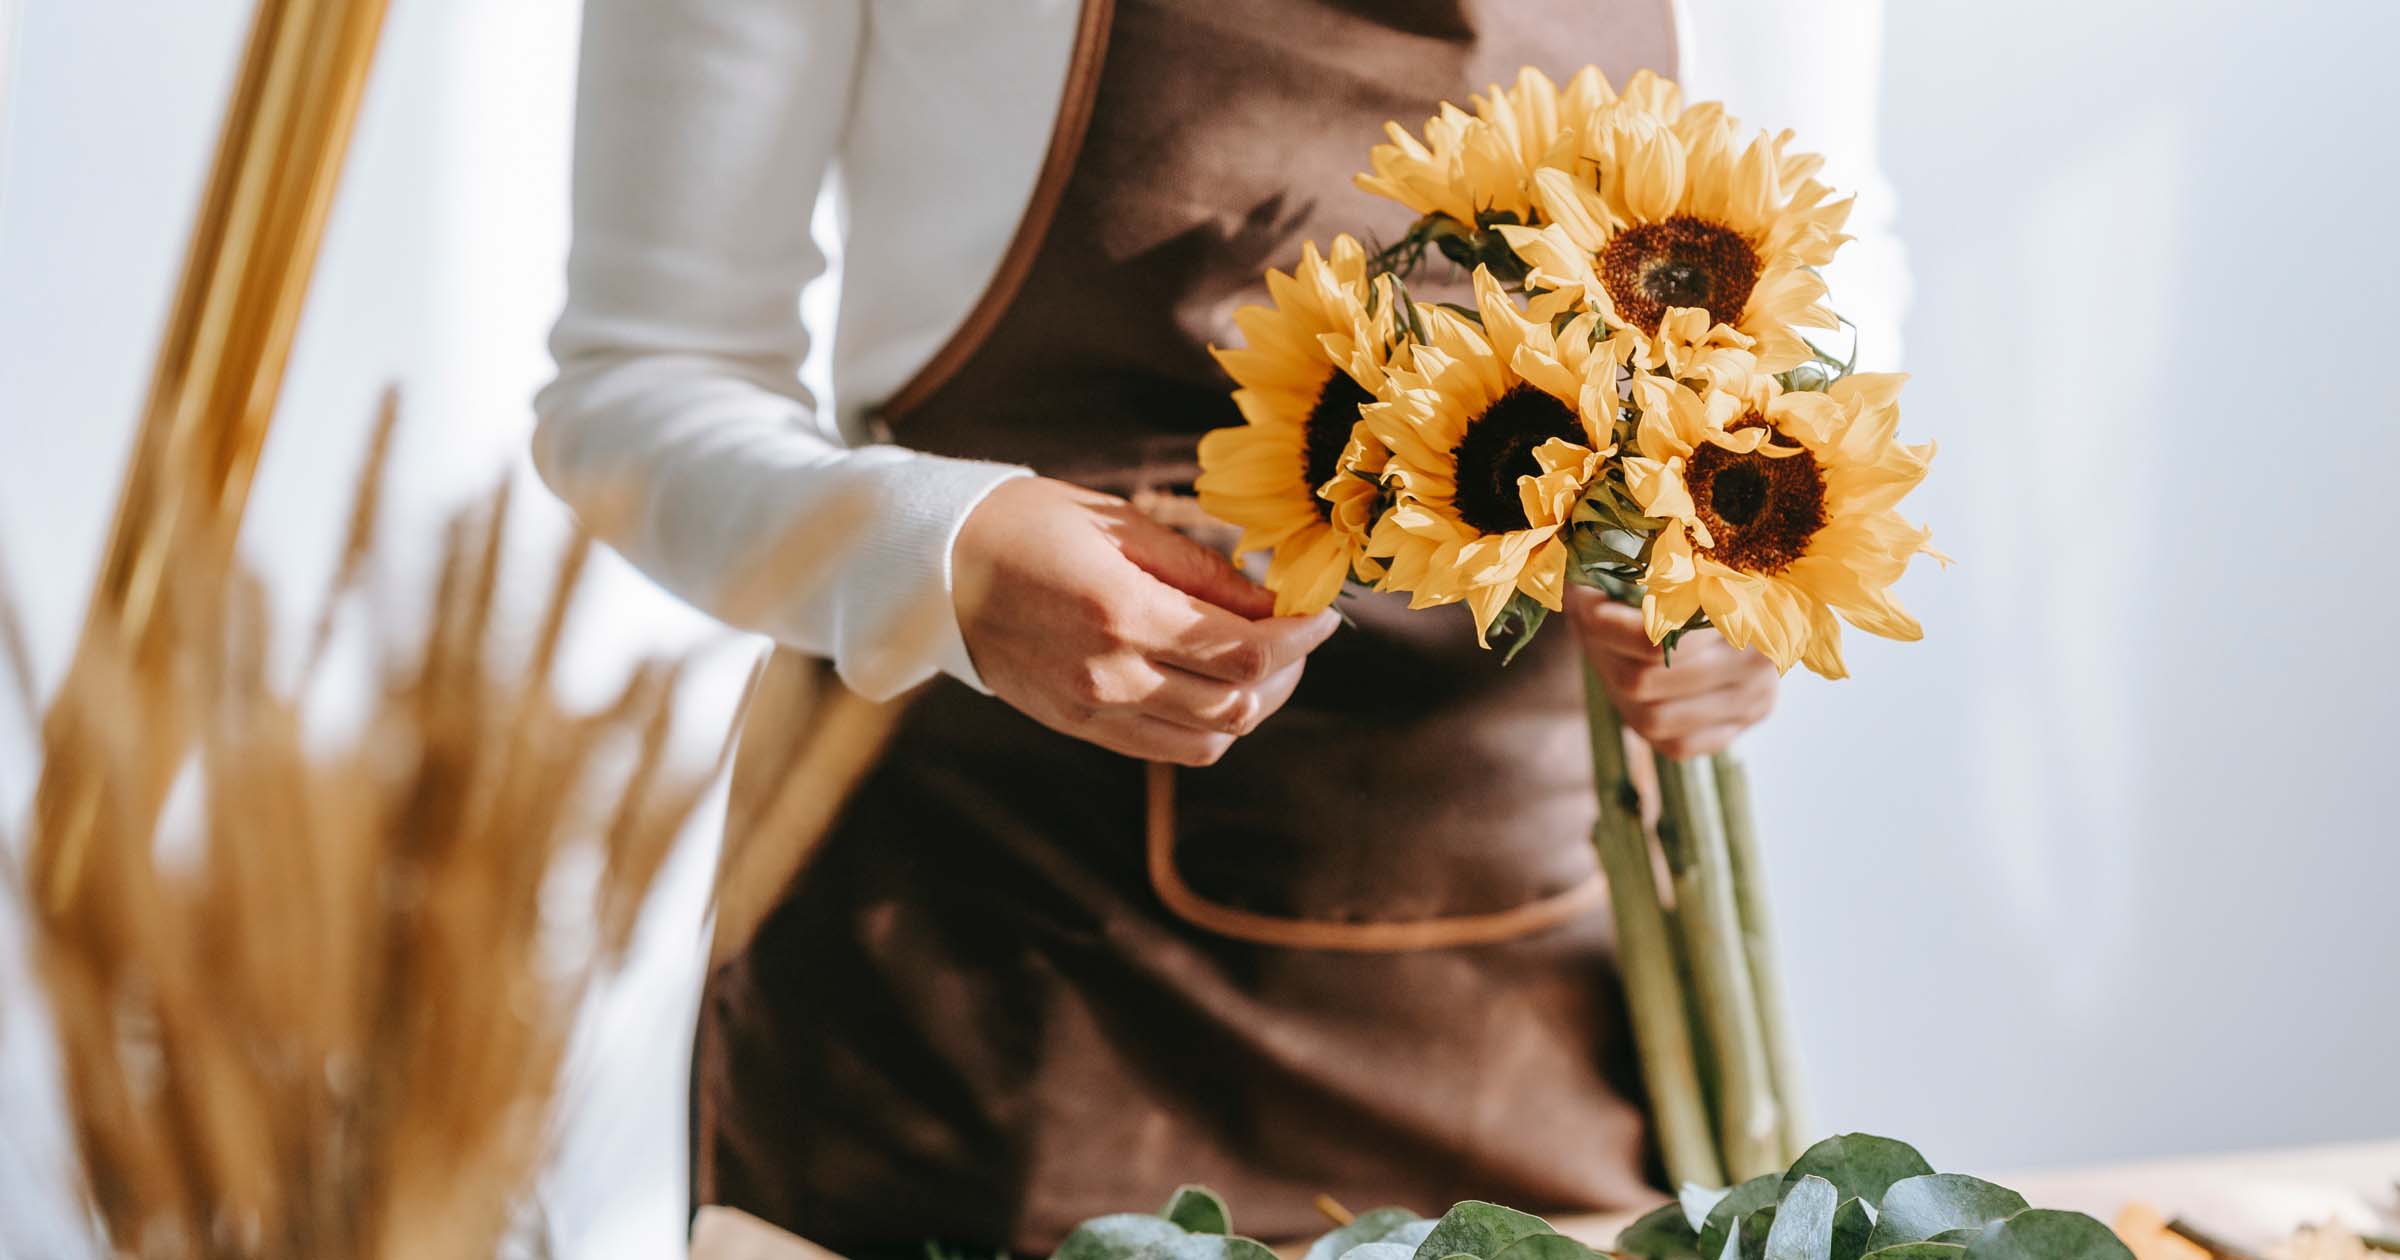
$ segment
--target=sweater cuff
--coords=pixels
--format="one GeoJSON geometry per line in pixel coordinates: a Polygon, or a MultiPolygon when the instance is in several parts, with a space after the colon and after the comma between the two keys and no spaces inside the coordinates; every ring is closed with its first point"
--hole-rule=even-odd
{"type": "Polygon", "coordinates": [[[938,456],[887,445],[853,450],[847,462],[872,483],[877,510],[856,557],[847,590],[834,593],[843,610],[835,637],[835,667],[847,686],[869,699],[885,700],[919,684],[937,672],[948,674],[979,692],[989,694],[968,653],[954,600],[952,552],[966,519],[998,484],[1032,473],[1026,467],[938,456]]]}

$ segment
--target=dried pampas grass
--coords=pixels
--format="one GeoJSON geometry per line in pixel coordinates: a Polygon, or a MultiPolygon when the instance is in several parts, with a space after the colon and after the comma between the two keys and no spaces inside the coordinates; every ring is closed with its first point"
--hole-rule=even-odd
{"type": "MultiPolygon", "coordinates": [[[[553,1096],[575,1010],[594,976],[620,959],[674,839],[721,768],[677,769],[667,755],[680,664],[647,660],[598,712],[571,711],[550,683],[592,541],[579,534],[541,583],[548,589],[524,653],[501,651],[502,563],[506,491],[450,522],[422,642],[384,645],[369,709],[354,736],[322,748],[300,712],[333,638],[331,607],[305,646],[299,684],[274,685],[264,591],[236,562],[173,572],[163,594],[168,646],[163,661],[124,650],[110,633],[89,632],[43,720],[40,802],[23,845],[34,958],[59,1036],[71,1124],[95,1221],[116,1255],[261,1259],[492,1257],[548,1147],[553,1096]],[[563,857],[597,848],[599,875],[588,887],[597,948],[560,951],[553,922],[563,857]]],[[[375,520],[395,409],[386,405],[327,604],[351,600],[374,567],[375,520]]],[[[32,695],[20,635],[0,618],[11,688],[32,695]]],[[[187,554],[232,555],[231,546],[196,545],[187,554]]]]}

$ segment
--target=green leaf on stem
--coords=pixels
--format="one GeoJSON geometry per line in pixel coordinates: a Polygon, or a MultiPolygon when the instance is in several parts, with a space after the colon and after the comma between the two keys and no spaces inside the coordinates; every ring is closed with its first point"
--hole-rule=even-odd
{"type": "Polygon", "coordinates": [[[1891,1187],[1900,1180],[1932,1173],[1933,1169],[1913,1147],[1895,1140],[1862,1134],[1845,1134],[1825,1139],[1804,1152],[1782,1179],[1789,1186],[1812,1174],[1830,1181],[1843,1195],[1862,1199],[1871,1204],[1880,1204],[1891,1187]]]}
{"type": "Polygon", "coordinates": [[[1549,610],[1534,598],[1520,591],[1513,593],[1487,629],[1487,635],[1499,645],[1504,666],[1512,662],[1530,644],[1549,614],[1549,610]]]}
{"type": "Polygon", "coordinates": [[[1221,1234],[1195,1234],[1158,1215],[1123,1214],[1097,1218],[1078,1227],[1056,1250],[1052,1260],[1276,1260],[1273,1250],[1254,1240],[1221,1234]]]}
{"type": "MultiPolygon", "coordinates": [[[[1683,1203],[1669,1203],[1639,1218],[1620,1233],[1613,1246],[1616,1252],[1640,1260],[1700,1260],[1697,1225],[1683,1203]]],[[[1699,1208],[1699,1216],[1704,1219],[1707,1208],[1699,1208]]],[[[1686,1187],[1687,1193],[1698,1188],[1686,1187]]]]}
{"type": "Polygon", "coordinates": [[[1392,1241],[1384,1241],[1358,1245],[1342,1253],[1340,1260],[1413,1260],[1417,1244],[1392,1241]]]}
{"type": "Polygon", "coordinates": [[[1710,1211],[1730,1193],[1730,1189],[1706,1187],[1686,1183],[1679,1191],[1678,1204],[1695,1232],[1704,1227],[1710,1211]]]}
{"type": "Polygon", "coordinates": [[[1439,1260],[1457,1253],[1492,1260],[1506,1247],[1524,1237],[1537,1234],[1553,1234],[1557,1231],[1539,1217],[1486,1202],[1470,1201],[1457,1204],[1442,1216],[1417,1249],[1416,1260],[1439,1260]]]}
{"type": "Polygon", "coordinates": [[[1963,1260],[2133,1260],[2132,1251],[2106,1226],[2084,1214],[2034,1208],[1988,1226],[1975,1240],[1966,1246],[1963,1260]]]}
{"type": "Polygon", "coordinates": [[[1832,1183],[1817,1176],[1805,1176],[1784,1191],[1764,1239],[1763,1260],[1831,1260],[1835,1219],[1841,1197],[1832,1183]]]}
{"type": "Polygon", "coordinates": [[[1348,1223],[1322,1236],[1308,1250],[1302,1260],[1340,1260],[1355,1248],[1377,1243],[1404,1247],[1401,1260],[1406,1260],[1434,1226],[1434,1222],[1420,1217],[1409,1209],[1398,1207],[1381,1207],[1358,1214],[1348,1223]]]}
{"type": "Polygon", "coordinates": [[[1773,1207],[1781,1193],[1781,1177],[1775,1174],[1767,1174],[1751,1179],[1734,1188],[1709,1209],[1700,1232],[1699,1248],[1703,1256],[1714,1256],[1722,1253],[1726,1239],[1736,1231],[1736,1222],[1763,1208],[1773,1207]]]}
{"type": "Polygon", "coordinates": [[[1858,1260],[1871,1246],[1871,1232],[1876,1220],[1875,1211],[1860,1198],[1852,1197],[1843,1199],[1835,1214],[1830,1260],[1858,1260]]]}
{"type": "Polygon", "coordinates": [[[1229,1209],[1222,1198],[1204,1186],[1186,1185],[1177,1189],[1159,1215],[1190,1233],[1223,1235],[1232,1233],[1229,1209]]]}
{"type": "Polygon", "coordinates": [[[1574,1239],[1554,1233],[1527,1235],[1503,1248],[1493,1260],[1597,1260],[1598,1254],[1593,1249],[1574,1239]]]}
{"type": "Polygon", "coordinates": [[[1980,1232],[1984,1227],[2027,1210],[2028,1204],[2020,1194],[1992,1183],[1960,1174],[1931,1174],[1902,1179],[1886,1191],[1868,1246],[1874,1249],[1906,1242],[1932,1239],[1948,1231],[1966,1229],[1980,1232]]]}

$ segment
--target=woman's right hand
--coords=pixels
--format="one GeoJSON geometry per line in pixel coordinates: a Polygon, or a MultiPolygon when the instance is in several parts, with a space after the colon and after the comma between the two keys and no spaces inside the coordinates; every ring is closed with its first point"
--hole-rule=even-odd
{"type": "Polygon", "coordinates": [[[1272,617],[1273,597],[1216,552],[1148,518],[1121,499],[1058,481],[1027,476],[996,486],[965,520],[951,554],[957,616],[974,666],[994,695],[1048,727],[1135,758],[1196,766],[1215,763],[1233,743],[1282,706],[1298,683],[1306,658],[1340,623],[1330,610],[1308,617],[1272,617]]]}

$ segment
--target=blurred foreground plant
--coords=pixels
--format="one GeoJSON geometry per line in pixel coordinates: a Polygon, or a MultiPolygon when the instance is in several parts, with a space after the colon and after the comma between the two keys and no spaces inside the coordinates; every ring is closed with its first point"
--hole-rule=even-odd
{"type": "MultiPolygon", "coordinates": [[[[236,561],[188,564],[167,576],[165,668],[137,668],[109,635],[91,635],[42,718],[43,797],[21,846],[28,889],[70,889],[65,897],[27,896],[35,964],[55,1020],[70,1118],[90,1207],[112,1253],[167,1258],[492,1257],[548,1147],[552,1101],[575,1012],[593,980],[623,958],[654,877],[720,767],[679,771],[666,755],[681,662],[646,659],[598,712],[571,711],[551,680],[592,540],[579,533],[548,575],[538,620],[523,655],[500,650],[506,488],[448,523],[430,612],[413,634],[379,619],[375,683],[354,733],[329,745],[301,713],[326,656],[336,607],[357,594],[371,566],[381,473],[396,409],[386,402],[332,589],[296,686],[276,687],[264,590],[236,561]],[[573,856],[597,851],[597,876],[588,885],[556,880],[573,856]],[[598,936],[589,948],[561,947],[561,925],[588,916],[598,936]],[[159,809],[160,771],[177,786],[159,809]],[[92,802],[74,819],[56,806],[92,802]]],[[[14,628],[1,637],[28,702],[30,673],[14,628]]],[[[190,547],[186,556],[233,555],[227,545],[190,547]]]]}

